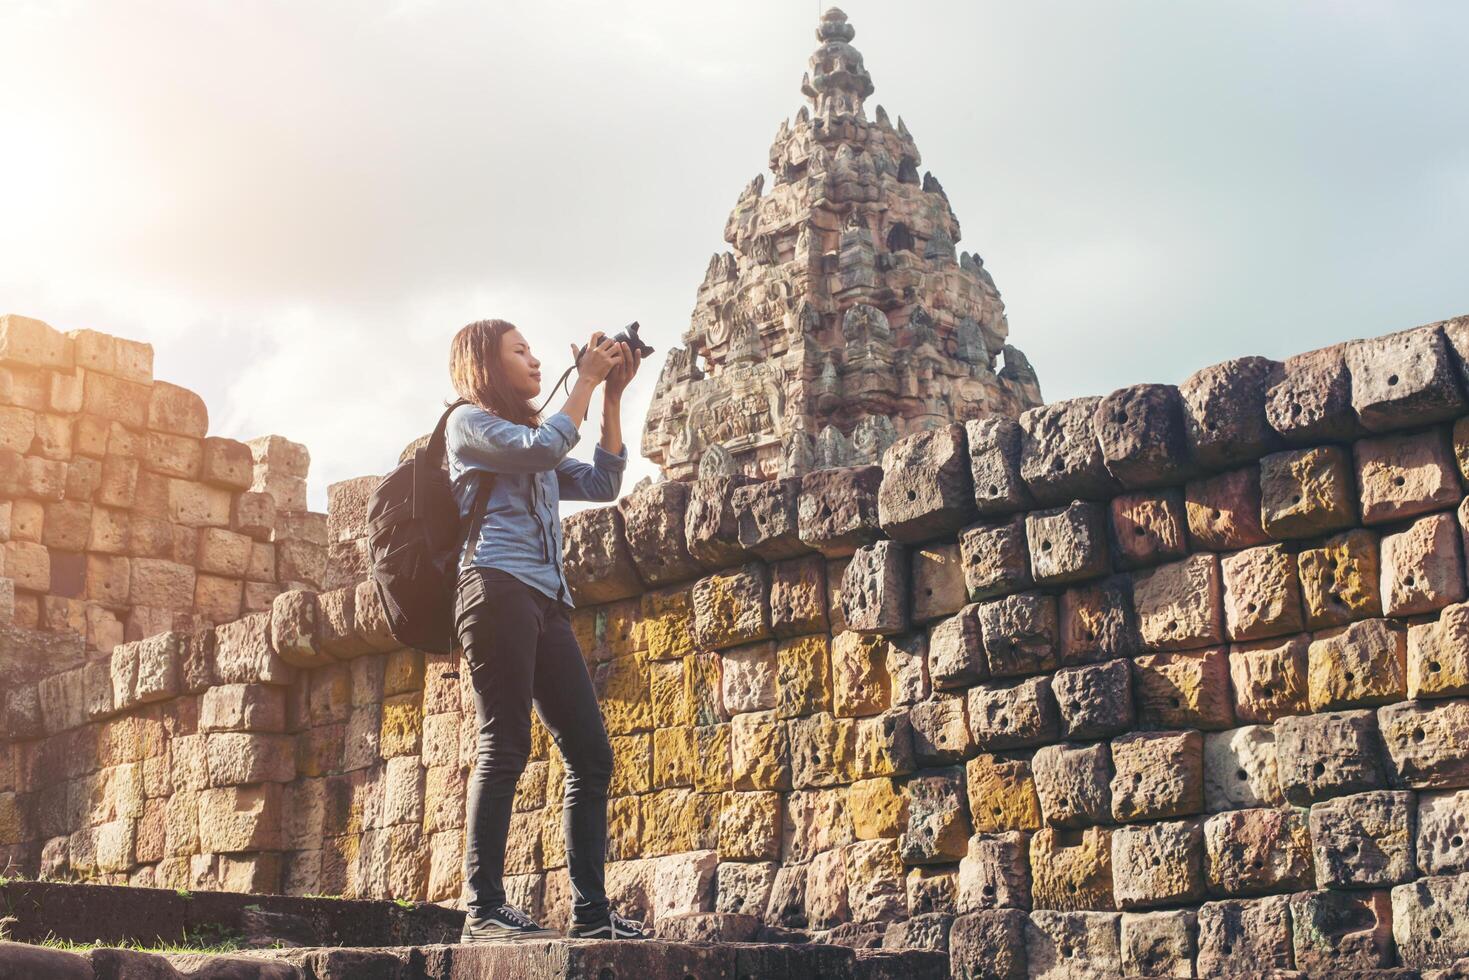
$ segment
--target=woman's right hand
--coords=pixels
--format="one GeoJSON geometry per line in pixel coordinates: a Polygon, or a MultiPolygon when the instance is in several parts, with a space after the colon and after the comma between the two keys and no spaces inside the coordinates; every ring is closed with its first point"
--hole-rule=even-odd
{"type": "Polygon", "coordinates": [[[571,345],[574,359],[579,357],[577,368],[580,375],[596,384],[601,384],[620,361],[621,353],[620,346],[601,331],[596,331],[592,336],[588,344],[579,354],[575,344],[571,345]]]}

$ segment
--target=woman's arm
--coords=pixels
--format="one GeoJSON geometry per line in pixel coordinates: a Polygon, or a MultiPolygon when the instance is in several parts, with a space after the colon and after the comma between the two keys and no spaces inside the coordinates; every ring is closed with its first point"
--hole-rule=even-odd
{"type": "Polygon", "coordinates": [[[478,408],[472,407],[467,410],[455,410],[446,432],[446,445],[466,466],[500,472],[532,473],[554,469],[580,438],[573,418],[564,411],[557,411],[536,428],[515,423],[478,408]]]}

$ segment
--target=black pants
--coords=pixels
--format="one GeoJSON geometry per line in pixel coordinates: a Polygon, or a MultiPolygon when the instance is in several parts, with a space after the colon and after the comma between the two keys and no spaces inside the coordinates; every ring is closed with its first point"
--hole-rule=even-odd
{"type": "Polygon", "coordinates": [[[457,586],[455,627],[470,668],[475,695],[478,730],[477,758],[467,788],[465,877],[469,912],[485,916],[505,901],[502,877],[515,790],[531,749],[531,701],[566,761],[563,824],[573,901],[573,923],[591,924],[606,916],[608,905],[604,887],[607,793],[614,759],[588,670],[570,625],[568,607],[502,570],[477,566],[461,571],[457,586]]]}

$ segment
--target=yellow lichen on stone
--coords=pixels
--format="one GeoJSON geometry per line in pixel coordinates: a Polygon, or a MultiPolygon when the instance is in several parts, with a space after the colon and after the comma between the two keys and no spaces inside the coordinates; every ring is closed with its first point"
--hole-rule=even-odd
{"type": "Polygon", "coordinates": [[[860,839],[896,838],[907,829],[909,809],[907,797],[891,778],[880,777],[856,781],[848,787],[848,809],[856,836],[860,839]]]}

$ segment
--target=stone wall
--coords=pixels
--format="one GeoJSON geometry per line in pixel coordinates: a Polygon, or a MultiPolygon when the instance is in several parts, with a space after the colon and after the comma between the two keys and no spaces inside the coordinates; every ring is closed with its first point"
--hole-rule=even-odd
{"type": "MultiPolygon", "coordinates": [[[[1079,960],[1103,974],[1248,973],[1295,967],[1320,976],[1360,966],[1441,966],[1469,953],[1469,619],[1463,555],[1469,454],[1469,317],[1275,362],[1248,357],[1201,370],[1179,386],[1147,385],[920,433],[892,444],[882,463],[757,483],[741,477],[657,483],[563,521],[576,630],[593,673],[616,754],[607,881],[621,907],[662,923],[688,912],[756,915],[770,937],[800,933],[851,943],[949,947],[956,976],[1058,976],[1079,960]]],[[[459,893],[465,775],[474,744],[466,674],[455,659],[394,648],[368,586],[289,590],[239,620],[118,644],[104,662],[109,685],[77,715],[67,685],[40,684],[37,731],[12,731],[0,754],[0,848],[20,869],[117,883],[453,900],[459,893]]],[[[569,903],[561,830],[562,766],[538,723],[508,849],[511,899],[558,926],[569,903]]],[[[349,544],[360,529],[366,478],[333,487],[335,544],[349,544]]],[[[32,632],[5,656],[46,662],[66,640],[32,632]]]]}

